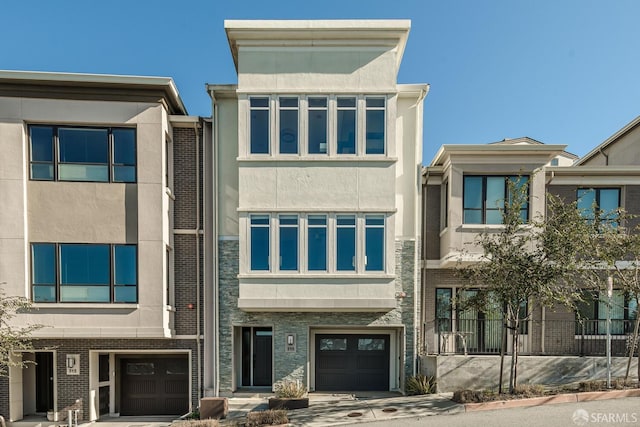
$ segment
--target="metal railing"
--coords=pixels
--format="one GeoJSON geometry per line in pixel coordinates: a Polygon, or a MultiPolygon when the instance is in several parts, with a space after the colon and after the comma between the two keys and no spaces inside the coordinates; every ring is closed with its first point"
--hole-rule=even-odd
{"type": "MultiPolygon", "coordinates": [[[[585,356],[604,356],[606,352],[606,320],[545,320],[545,321],[529,320],[520,325],[518,339],[518,352],[524,355],[562,355],[585,356]]],[[[499,354],[502,341],[503,323],[502,319],[479,319],[437,319],[435,323],[437,343],[437,354],[499,354]]],[[[611,347],[613,356],[628,356],[635,321],[615,319],[611,321],[611,347]]],[[[510,355],[513,337],[508,329],[505,353],[510,355]]],[[[633,353],[637,355],[638,345],[633,353]]]]}

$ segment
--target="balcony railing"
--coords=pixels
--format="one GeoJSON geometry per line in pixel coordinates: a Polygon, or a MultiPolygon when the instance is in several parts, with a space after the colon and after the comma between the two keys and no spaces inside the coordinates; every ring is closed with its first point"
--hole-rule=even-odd
{"type": "MultiPolygon", "coordinates": [[[[586,356],[606,356],[606,320],[546,320],[544,321],[525,321],[520,325],[518,339],[518,353],[525,355],[563,355],[586,356]]],[[[502,319],[497,319],[437,319],[435,323],[438,354],[499,354],[502,341],[502,319]]],[[[628,356],[635,320],[622,320],[616,319],[611,321],[611,342],[612,356],[628,356]]],[[[512,347],[512,334],[508,331],[505,353],[510,355],[512,347]]],[[[637,355],[638,343],[634,353],[637,355]]]]}

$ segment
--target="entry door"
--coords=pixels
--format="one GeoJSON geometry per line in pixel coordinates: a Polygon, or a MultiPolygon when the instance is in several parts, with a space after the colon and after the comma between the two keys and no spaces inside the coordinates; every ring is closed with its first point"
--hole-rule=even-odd
{"type": "Polygon", "coordinates": [[[53,353],[49,352],[35,352],[35,358],[36,364],[35,368],[36,386],[36,412],[45,412],[45,413],[53,408],[53,353]]]}
{"type": "Polygon", "coordinates": [[[242,370],[243,374],[242,382],[243,386],[272,386],[272,352],[273,344],[272,340],[273,332],[271,328],[261,327],[245,327],[242,331],[243,338],[242,342],[243,362],[242,370]]]}

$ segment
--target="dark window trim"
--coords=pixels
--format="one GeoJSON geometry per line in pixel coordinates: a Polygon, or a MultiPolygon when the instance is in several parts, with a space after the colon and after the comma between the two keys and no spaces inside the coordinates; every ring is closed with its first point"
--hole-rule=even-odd
{"type": "Polygon", "coordinates": [[[621,187],[576,187],[576,198],[578,201],[581,197],[577,195],[581,190],[586,192],[591,191],[595,191],[595,204],[596,204],[594,213],[594,221],[598,222],[613,223],[618,223],[620,219],[615,219],[601,218],[602,212],[600,208],[600,196],[602,190],[616,190],[618,194],[618,200],[617,205],[618,210],[621,206],[622,191],[621,187]]]}
{"type": "Polygon", "coordinates": [[[138,167],[138,161],[137,150],[138,144],[136,127],[116,126],[97,126],[75,125],[58,125],[36,124],[28,124],[28,138],[29,136],[28,151],[29,167],[33,164],[44,164],[53,166],[53,175],[52,179],[43,179],[33,178],[31,172],[31,166],[29,169],[29,180],[34,181],[56,182],[105,183],[115,183],[124,184],[137,183],[138,167]],[[108,134],[108,162],[106,165],[108,168],[108,178],[106,181],[78,180],[60,180],[58,170],[60,164],[67,165],[102,165],[102,163],[60,162],[59,157],[59,141],[58,130],[62,128],[65,129],[84,129],[107,130],[108,134]],[[113,130],[133,130],[134,134],[135,148],[134,152],[135,160],[134,158],[135,175],[133,181],[114,181],[113,176],[113,168],[117,166],[129,166],[128,164],[116,163],[114,157],[115,156],[113,130]],[[53,162],[35,161],[31,160],[31,152],[32,148],[31,137],[31,129],[36,127],[41,128],[51,128],[53,135],[53,162]]]}
{"type": "MultiPolygon", "coordinates": [[[[45,242],[30,242],[30,271],[31,299],[34,303],[43,304],[53,304],[57,303],[74,304],[98,304],[102,303],[117,304],[131,304],[139,302],[139,253],[137,244],[120,244],[98,243],[71,243],[67,242],[63,243],[45,242]],[[61,280],[60,263],[61,262],[60,249],[62,245],[74,245],[109,246],[109,253],[110,299],[108,302],[85,301],[60,301],[61,280]],[[114,301],[116,284],[115,283],[115,247],[119,246],[132,246],[136,247],[136,293],[135,302],[118,302],[114,301]],[[33,274],[34,270],[33,245],[54,245],[54,272],[55,282],[53,286],[55,287],[55,301],[35,301],[33,290],[34,286],[43,286],[35,284],[33,274]]],[[[131,285],[119,285],[122,286],[133,286],[131,285]]]]}
{"type": "MultiPolygon", "coordinates": [[[[528,186],[527,191],[527,201],[526,208],[520,210],[526,210],[526,218],[524,222],[530,222],[530,209],[531,187],[530,175],[513,175],[491,174],[487,175],[479,174],[463,174],[463,182],[462,213],[463,224],[478,224],[487,225],[486,219],[487,215],[486,197],[487,187],[487,178],[492,177],[504,177],[504,192],[505,196],[504,203],[505,210],[508,203],[509,194],[508,191],[508,179],[517,178],[526,178],[528,186]],[[482,208],[465,208],[464,203],[466,194],[465,183],[466,177],[478,177],[482,178],[482,208]],[[464,214],[466,210],[473,211],[481,211],[482,217],[482,221],[479,223],[468,223],[464,221],[464,214]]],[[[490,208],[491,212],[492,211],[497,209],[490,208]]]]}

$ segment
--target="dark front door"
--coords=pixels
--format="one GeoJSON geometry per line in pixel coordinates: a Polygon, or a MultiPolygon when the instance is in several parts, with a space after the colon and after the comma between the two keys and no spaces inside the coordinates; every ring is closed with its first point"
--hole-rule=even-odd
{"type": "Polygon", "coordinates": [[[242,359],[243,363],[242,370],[243,374],[242,381],[243,386],[272,386],[272,347],[273,349],[272,337],[273,333],[271,328],[261,327],[246,327],[242,329],[242,353],[243,351],[242,359]]]}
{"type": "Polygon", "coordinates": [[[36,412],[46,412],[54,407],[53,402],[53,353],[49,352],[36,352],[35,357],[36,367],[35,365],[36,387],[36,412]]]}
{"type": "Polygon", "coordinates": [[[389,390],[389,375],[390,357],[389,346],[390,340],[388,335],[361,334],[357,335],[337,334],[316,335],[316,391],[382,391],[389,390]]]}
{"type": "Polygon", "coordinates": [[[120,406],[120,415],[181,415],[187,413],[189,408],[189,379],[188,358],[184,357],[173,357],[123,358],[120,362],[121,393],[120,406]]]}

